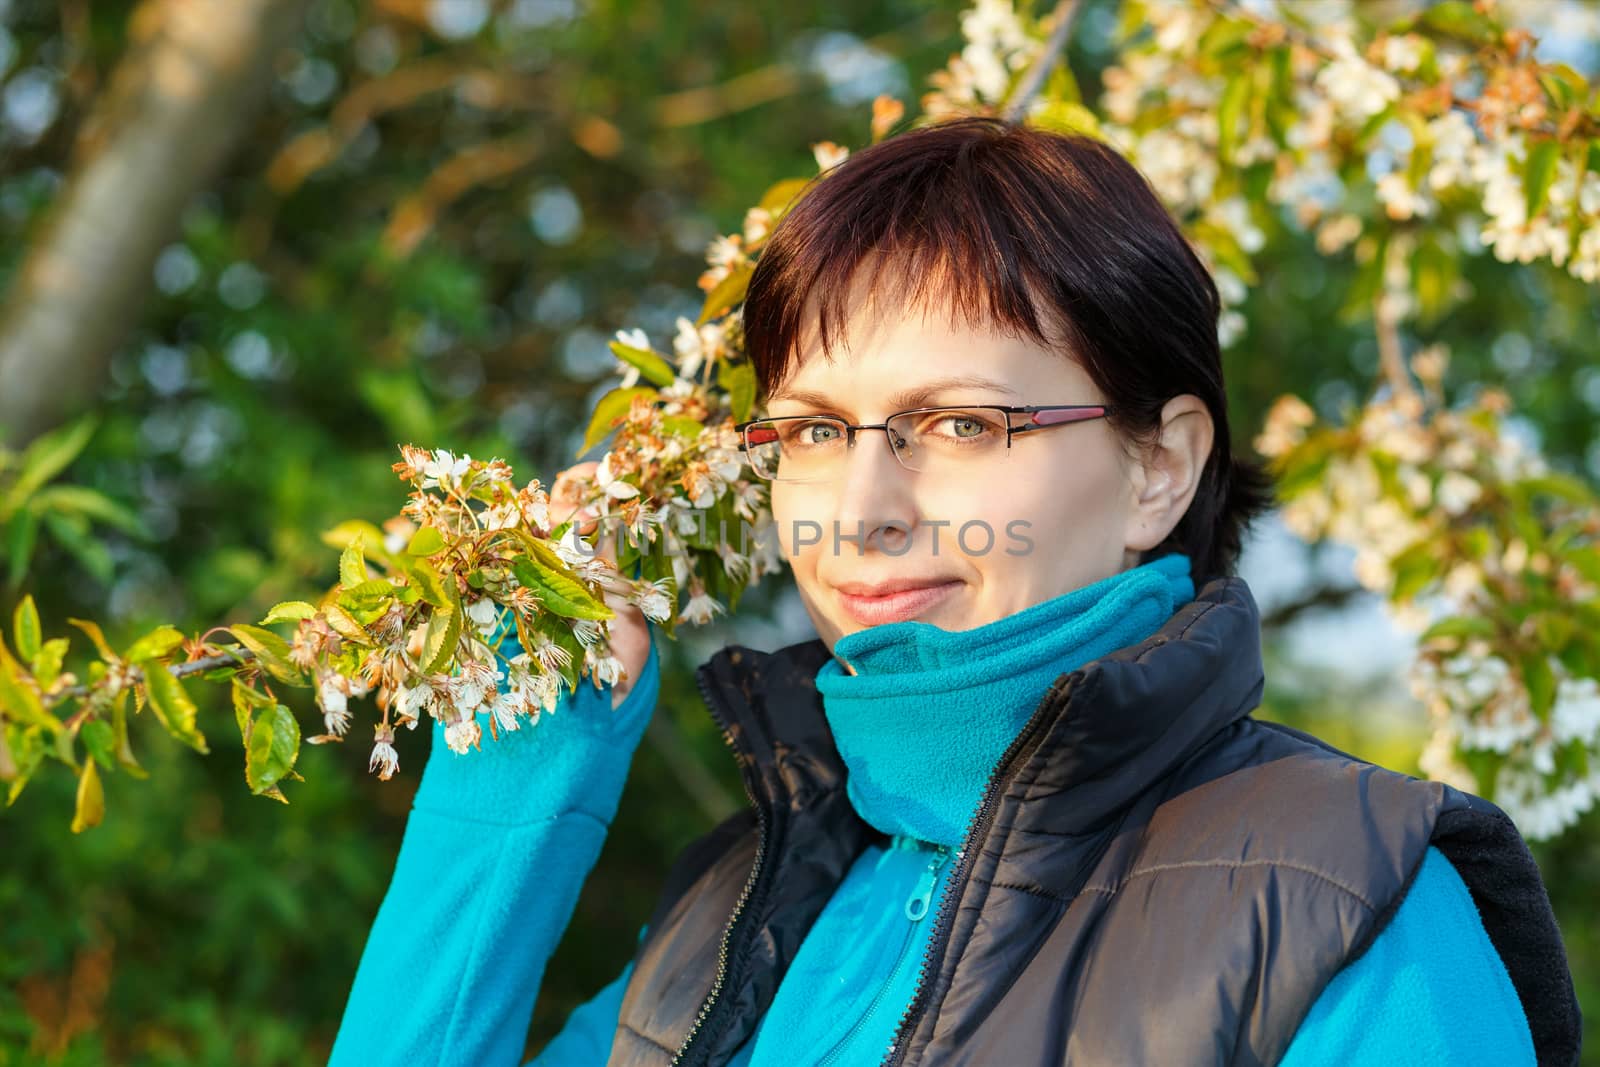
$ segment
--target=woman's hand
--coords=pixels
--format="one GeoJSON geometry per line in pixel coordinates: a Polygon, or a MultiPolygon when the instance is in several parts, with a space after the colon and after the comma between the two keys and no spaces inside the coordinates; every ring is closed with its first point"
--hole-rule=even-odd
{"type": "MultiPolygon", "coordinates": [[[[619,595],[606,591],[603,599],[617,614],[609,621],[610,641],[613,654],[622,662],[626,675],[613,686],[612,701],[614,709],[623,702],[648,659],[650,644],[648,624],[642,612],[619,595]]],[[[549,493],[552,526],[558,526],[571,517],[580,536],[588,537],[594,532],[598,524],[590,508],[578,509],[580,481],[591,480],[599,463],[590,461],[569,467],[558,474],[549,493]]],[[[616,565],[615,527],[602,532],[596,543],[596,554],[616,565]]]]}

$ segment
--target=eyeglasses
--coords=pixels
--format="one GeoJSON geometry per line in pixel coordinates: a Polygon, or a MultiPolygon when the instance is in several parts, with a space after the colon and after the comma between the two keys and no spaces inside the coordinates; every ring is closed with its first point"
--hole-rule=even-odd
{"type": "Polygon", "coordinates": [[[1026,406],[968,405],[956,407],[923,407],[895,413],[879,424],[853,424],[833,416],[810,415],[757,419],[735,425],[752,468],[763,479],[785,482],[821,482],[839,477],[858,430],[883,430],[898,462],[909,471],[953,474],[1007,456],[1014,436],[1050,427],[1093,420],[1114,412],[1109,405],[1044,405],[1026,406]],[[1027,422],[1013,426],[1011,416],[1029,415],[1027,422]]]}

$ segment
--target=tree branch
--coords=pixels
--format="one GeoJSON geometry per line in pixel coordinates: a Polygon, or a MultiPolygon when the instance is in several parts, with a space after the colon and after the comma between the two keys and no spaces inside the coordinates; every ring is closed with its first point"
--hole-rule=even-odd
{"type": "Polygon", "coordinates": [[[1018,84],[1002,110],[1002,118],[1009,122],[1021,121],[1033,100],[1043,88],[1051,72],[1069,42],[1077,10],[1076,0],[1059,0],[1053,15],[1053,27],[1043,51],[1018,84]]]}
{"type": "MultiPolygon", "coordinates": [[[[1420,397],[1406,367],[1399,327],[1399,320],[1388,286],[1381,283],[1373,302],[1374,323],[1381,367],[1384,377],[1397,397],[1420,409],[1420,397]]],[[[1386,258],[1393,254],[1394,245],[1392,241],[1383,251],[1386,258]]],[[[1383,274],[1387,275],[1388,263],[1379,266],[1383,274]]]]}
{"type": "Polygon", "coordinates": [[[158,26],[148,41],[135,45],[113,74],[96,114],[86,125],[78,162],[41,236],[19,268],[0,314],[0,427],[6,442],[21,445],[93,394],[117,345],[122,341],[149,286],[155,257],[174,232],[190,197],[205,185],[249,126],[246,117],[263,96],[278,50],[292,38],[307,0],[147,0],[131,18],[158,26]]]}

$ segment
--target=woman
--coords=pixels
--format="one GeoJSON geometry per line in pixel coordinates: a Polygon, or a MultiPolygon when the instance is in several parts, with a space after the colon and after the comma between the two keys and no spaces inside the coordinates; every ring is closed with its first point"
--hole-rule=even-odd
{"type": "MultiPolygon", "coordinates": [[[[729,646],[698,670],[703,691],[742,768],[753,804],[683,852],[622,975],[579,1010],[534,1064],[854,1064],[1567,1063],[1576,1060],[1579,1016],[1557,929],[1532,859],[1505,815],[1482,799],[1365,764],[1302,733],[1250,718],[1263,689],[1257,606],[1234,570],[1243,529],[1269,502],[1262,474],[1230,451],[1212,281],[1137,170],[1098,141],[965,118],[905,133],[855,154],[817,181],[773,233],[752,279],[742,318],[766,411],[741,429],[751,466],[771,483],[777,529],[818,637],[769,654],[729,646]]],[[[618,621],[632,689],[580,690],[570,709],[459,764],[435,739],[394,876],[355,980],[334,1062],[518,1064],[543,969],[599,849],[656,695],[658,668],[649,630],[635,613],[618,621]]]]}

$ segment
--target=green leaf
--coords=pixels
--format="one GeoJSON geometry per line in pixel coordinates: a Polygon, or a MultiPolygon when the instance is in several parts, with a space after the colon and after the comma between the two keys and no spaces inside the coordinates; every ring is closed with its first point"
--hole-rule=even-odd
{"type": "Polygon", "coordinates": [[[450,589],[440,571],[424,559],[416,558],[406,562],[406,574],[413,581],[425,600],[436,608],[449,608],[453,602],[450,589]]]}
{"type": "Polygon", "coordinates": [[[1226,162],[1231,162],[1233,151],[1239,140],[1240,132],[1240,121],[1250,97],[1253,67],[1245,64],[1227,79],[1218,107],[1219,136],[1218,145],[1219,157],[1226,162]]]}
{"type": "Polygon", "coordinates": [[[1451,306],[1456,283],[1460,276],[1459,260],[1441,245],[1436,236],[1428,235],[1419,240],[1412,262],[1413,285],[1417,293],[1420,316],[1425,323],[1436,323],[1451,306]]]}
{"type": "Polygon", "coordinates": [[[563,617],[595,620],[608,619],[614,616],[612,609],[592,596],[582,584],[568,573],[530,556],[521,556],[513,560],[513,572],[520,583],[534,592],[548,610],[563,617]]]}
{"type": "Polygon", "coordinates": [[[770,186],[762,196],[757,206],[771,213],[775,221],[792,209],[800,196],[808,190],[812,180],[805,178],[782,179],[770,186]]]}
{"type": "Polygon", "coordinates": [[[656,396],[658,391],[645,385],[625,388],[615,388],[603,395],[596,405],[585,433],[582,444],[576,455],[581,456],[605,437],[630,410],[634,397],[643,395],[656,396]]]}
{"type": "Polygon", "coordinates": [[[303,620],[315,617],[318,609],[313,605],[304,601],[284,601],[273,606],[265,618],[260,621],[260,625],[264,626],[283,621],[294,620],[303,620]]]}
{"type": "Polygon", "coordinates": [[[35,494],[32,500],[32,507],[41,511],[54,510],[105,523],[137,538],[150,541],[154,536],[141,517],[127,506],[94,489],[73,485],[59,485],[48,487],[35,494]]]}
{"type": "MultiPolygon", "coordinates": [[[[300,732],[297,722],[286,707],[274,703],[257,714],[251,726],[246,751],[246,780],[254,794],[260,795],[269,791],[292,770],[297,757],[300,741],[300,732]]],[[[283,799],[281,793],[273,799],[283,799]]]]}
{"type": "Polygon", "coordinates": [[[442,672],[455,655],[461,631],[463,613],[457,605],[452,604],[448,609],[437,609],[431,614],[425,627],[421,660],[425,674],[442,672]]]}
{"type": "Polygon", "coordinates": [[[50,730],[54,734],[63,731],[61,723],[47,711],[38,693],[24,681],[24,671],[4,643],[0,640],[0,709],[4,709],[9,716],[25,724],[39,726],[50,730]]]}
{"type": "MultiPolygon", "coordinates": [[[[1251,22],[1241,19],[1219,17],[1213,20],[1203,32],[1197,45],[1200,54],[1213,59],[1231,58],[1248,47],[1248,39],[1254,28],[1251,22]]],[[[1240,62],[1241,66],[1248,66],[1248,62],[1240,62]]]]}
{"type": "Polygon", "coordinates": [[[183,645],[184,635],[171,625],[163,625],[138,638],[123,654],[123,659],[133,662],[165,657],[183,645]]]}
{"type": "Polygon", "coordinates": [[[7,807],[13,804],[43,759],[45,744],[39,726],[25,727],[7,722],[4,726],[7,741],[16,769],[15,775],[11,780],[7,796],[7,807]]]}
{"type": "Polygon", "coordinates": [[[341,551],[358,541],[362,542],[365,550],[370,551],[373,557],[387,561],[389,556],[382,548],[385,534],[374,524],[368,521],[354,519],[345,521],[320,534],[320,540],[330,547],[341,551]]]}
{"type": "Polygon", "coordinates": [[[47,747],[45,754],[51,758],[55,759],[69,767],[76,773],[81,770],[75,752],[75,743],[76,735],[74,731],[62,729],[55,733],[53,747],[47,747]]]}
{"type": "Polygon", "coordinates": [[[1556,471],[1551,471],[1544,474],[1519,480],[1519,486],[1534,494],[1554,496],[1582,506],[1593,507],[1596,503],[1596,492],[1582,479],[1556,471]]]}
{"type": "Polygon", "coordinates": [[[68,623],[78,628],[88,636],[95,645],[104,660],[108,663],[115,663],[120,661],[120,657],[115,654],[110,647],[97,623],[92,621],[69,617],[68,623]]]}
{"type": "Polygon", "coordinates": [[[419,528],[409,541],[406,550],[407,554],[414,556],[429,556],[441,550],[445,544],[445,540],[442,534],[437,528],[430,526],[425,526],[419,528]]]}
{"type": "Polygon", "coordinates": [[[55,539],[90,575],[103,584],[109,584],[114,576],[114,563],[106,545],[94,536],[87,521],[80,516],[58,512],[46,512],[42,514],[42,522],[55,539]]]}
{"type": "Polygon", "coordinates": [[[339,564],[340,584],[347,589],[368,581],[368,574],[362,551],[363,539],[358,537],[345,547],[341,555],[339,564]]]}
{"type": "Polygon", "coordinates": [[[703,324],[724,313],[743,300],[754,268],[754,264],[747,261],[735,265],[723,279],[709,292],[696,325],[703,324]]]}
{"type": "Polygon", "coordinates": [[[719,383],[729,393],[731,410],[736,423],[748,420],[756,399],[757,385],[755,369],[752,363],[747,360],[736,363],[721,363],[718,372],[719,383]]]}
{"type": "Polygon", "coordinates": [[[396,594],[397,587],[385,579],[371,579],[346,588],[338,595],[338,603],[350,609],[373,607],[386,602],[396,594]]]}
{"type": "Polygon", "coordinates": [[[1576,620],[1569,615],[1557,610],[1543,610],[1534,612],[1525,621],[1524,625],[1531,625],[1538,640],[1544,651],[1551,654],[1560,654],[1574,637],[1577,625],[1576,620]]]}
{"type": "Polygon", "coordinates": [[[40,651],[42,637],[40,620],[33,596],[29,594],[23,598],[14,611],[13,630],[19,656],[22,660],[31,662],[40,651]]]}
{"type": "Polygon", "coordinates": [[[1540,721],[1548,723],[1556,692],[1556,682],[1544,649],[1524,654],[1518,658],[1523,682],[1529,693],[1531,711],[1540,721]]]}
{"type": "Polygon", "coordinates": [[[1547,200],[1550,187],[1554,180],[1562,144],[1554,138],[1538,141],[1529,149],[1523,170],[1526,199],[1527,216],[1530,220],[1539,214],[1547,200]]]}
{"type": "Polygon", "coordinates": [[[1409,601],[1443,573],[1444,562],[1431,541],[1425,540],[1404,550],[1393,560],[1394,581],[1390,595],[1393,602],[1409,601]]]}
{"type": "Polygon", "coordinates": [[[117,761],[127,773],[138,779],[148,779],[148,774],[133,755],[129,741],[127,725],[127,706],[130,695],[129,690],[123,690],[114,701],[112,707],[112,725],[115,741],[115,754],[117,761]]]}
{"type": "Polygon", "coordinates": [[[705,430],[705,425],[699,420],[688,416],[676,415],[667,415],[661,417],[661,425],[663,430],[676,436],[689,440],[697,439],[705,430]]]}
{"type": "Polygon", "coordinates": [[[36,545],[39,522],[37,515],[28,508],[22,508],[11,517],[6,534],[6,548],[8,563],[7,586],[14,590],[20,585],[36,545]]]}
{"type": "Polygon", "coordinates": [[[102,719],[97,718],[85,721],[79,732],[80,736],[89,755],[108,770],[115,771],[115,756],[116,738],[112,724],[102,719]]]}
{"type": "Polygon", "coordinates": [[[66,638],[55,638],[44,642],[39,652],[33,659],[31,666],[32,673],[41,690],[46,691],[54,684],[60,674],[63,661],[70,644],[66,638]]]}
{"type": "Polygon", "coordinates": [[[1475,44],[1484,45],[1494,43],[1498,36],[1498,30],[1493,21],[1477,10],[1471,0],[1443,0],[1429,6],[1418,15],[1418,21],[1422,27],[1443,35],[1458,38],[1475,44]]]}
{"type": "MultiPolygon", "coordinates": [[[[1067,134],[1075,134],[1104,139],[1098,118],[1091,110],[1080,103],[1048,97],[1025,117],[1027,125],[1040,129],[1067,134]]],[[[1062,71],[1064,66],[1056,68],[1062,71]]]]}
{"type": "Polygon", "coordinates": [[[1506,755],[1491,750],[1458,748],[1458,753],[1462,762],[1472,774],[1476,784],[1475,793],[1485,799],[1493,801],[1494,790],[1500,769],[1506,761],[1506,755]]]}
{"type": "Polygon", "coordinates": [[[1600,547],[1594,546],[1580,546],[1569,551],[1566,556],[1567,562],[1587,580],[1600,585],[1600,547]]]}
{"type": "Polygon", "coordinates": [[[348,611],[336,604],[330,604],[324,610],[324,616],[329,626],[344,639],[365,646],[370,646],[373,642],[372,636],[365,628],[363,624],[348,611]]]}
{"type": "Polygon", "coordinates": [[[242,743],[248,745],[251,720],[256,709],[269,707],[277,703],[272,697],[255,689],[235,675],[231,684],[231,698],[242,743]]]}
{"type": "Polygon", "coordinates": [[[1569,65],[1560,63],[1544,64],[1538,73],[1538,80],[1557,110],[1564,111],[1581,103],[1588,88],[1588,83],[1584,76],[1569,65]]]}
{"type": "Polygon", "coordinates": [[[47,433],[34,440],[22,454],[19,464],[19,474],[0,504],[0,519],[7,519],[40,488],[53,479],[74,461],[87,445],[98,425],[98,417],[90,414],[47,433]]]}
{"type": "Polygon", "coordinates": [[[274,677],[288,684],[299,685],[306,684],[302,674],[289,659],[289,645],[283,637],[269,630],[246,624],[234,624],[226,628],[246,647],[255,654],[256,659],[274,677]]]}
{"type": "Polygon", "coordinates": [[[152,660],[137,664],[144,672],[145,688],[150,706],[171,736],[203,754],[210,752],[205,739],[196,726],[197,708],[180,681],[159,661],[152,660]]]}
{"type": "Polygon", "coordinates": [[[1438,620],[1424,631],[1418,638],[1418,643],[1426,643],[1434,639],[1460,639],[1476,637],[1493,638],[1497,631],[1492,620],[1481,616],[1453,616],[1438,620]]]}
{"type": "Polygon", "coordinates": [[[71,825],[71,831],[76,834],[100,824],[103,819],[105,810],[105,799],[95,760],[89,759],[84,762],[76,797],[75,813],[71,825]]]}
{"type": "Polygon", "coordinates": [[[386,368],[368,366],[359,371],[355,381],[356,390],[369,409],[380,421],[392,440],[432,440],[440,435],[440,420],[429,390],[420,380],[413,366],[386,368]]]}
{"type": "Polygon", "coordinates": [[[651,350],[634,347],[614,339],[609,342],[610,350],[623,362],[639,370],[641,377],[657,386],[665,387],[672,384],[676,377],[675,370],[666,360],[651,350]]]}

